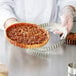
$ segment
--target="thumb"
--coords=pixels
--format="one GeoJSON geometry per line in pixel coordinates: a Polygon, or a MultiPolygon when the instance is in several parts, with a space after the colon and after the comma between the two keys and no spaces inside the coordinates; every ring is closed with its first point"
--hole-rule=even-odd
{"type": "Polygon", "coordinates": [[[11,18],[7,20],[6,21],[4,25],[5,29],[6,28],[13,24],[18,23],[18,22],[15,18],[11,18]]]}

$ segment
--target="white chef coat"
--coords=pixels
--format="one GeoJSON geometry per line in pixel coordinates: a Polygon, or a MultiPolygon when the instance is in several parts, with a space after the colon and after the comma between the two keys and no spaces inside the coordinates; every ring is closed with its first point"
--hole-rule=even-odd
{"type": "Polygon", "coordinates": [[[43,23],[48,23],[50,21],[57,21],[58,19],[59,8],[60,9],[61,9],[65,6],[67,5],[71,5],[75,7],[76,7],[76,0],[0,0],[0,29],[1,29],[5,28],[3,26],[6,20],[10,18],[16,18],[17,19],[21,22],[27,22],[40,24],[43,23]]]}

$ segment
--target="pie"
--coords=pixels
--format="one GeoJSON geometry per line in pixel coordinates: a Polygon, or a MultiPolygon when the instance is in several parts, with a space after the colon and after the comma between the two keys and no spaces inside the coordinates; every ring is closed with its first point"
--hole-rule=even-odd
{"type": "Polygon", "coordinates": [[[48,42],[50,35],[49,37],[49,32],[43,28],[35,24],[25,23],[15,23],[17,24],[13,24],[7,28],[6,29],[6,37],[8,41],[16,46],[18,46],[22,48],[36,48],[40,47],[44,45],[48,42]]]}

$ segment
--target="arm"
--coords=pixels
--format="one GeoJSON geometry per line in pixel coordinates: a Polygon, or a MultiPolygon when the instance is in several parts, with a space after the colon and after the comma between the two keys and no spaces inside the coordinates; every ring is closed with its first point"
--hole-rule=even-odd
{"type": "MultiPolygon", "coordinates": [[[[60,0],[58,4],[58,5],[60,8],[60,15],[61,23],[62,27],[66,27],[67,31],[68,34],[71,30],[73,26],[73,20],[74,14],[76,10],[76,0],[60,0]]],[[[59,31],[55,31],[53,32],[61,34],[61,32],[59,31]]]]}
{"type": "Polygon", "coordinates": [[[60,16],[62,25],[64,28],[66,25],[68,34],[71,30],[73,26],[73,19],[75,11],[75,7],[70,5],[68,5],[64,7],[63,10],[61,10],[60,14],[61,12],[60,16]]]}
{"type": "Polygon", "coordinates": [[[0,0],[0,29],[4,29],[4,24],[6,24],[6,21],[9,19],[16,19],[16,17],[13,10],[14,6],[13,4],[13,0],[0,0]]]}
{"type": "Polygon", "coordinates": [[[69,6],[75,10],[76,10],[76,0],[58,0],[58,5],[60,8],[61,11],[64,7],[69,6]]]}

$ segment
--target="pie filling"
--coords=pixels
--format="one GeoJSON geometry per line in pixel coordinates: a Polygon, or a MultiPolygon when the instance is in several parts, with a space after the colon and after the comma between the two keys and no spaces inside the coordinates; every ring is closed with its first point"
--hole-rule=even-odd
{"type": "Polygon", "coordinates": [[[21,27],[21,24],[16,25],[18,24],[13,24],[15,25],[11,28],[7,30],[7,35],[10,39],[15,41],[19,43],[28,44],[26,45],[39,44],[44,42],[44,41],[48,39],[47,31],[46,31],[43,29],[34,24],[33,26],[33,24],[29,24],[28,26],[28,24],[24,26],[23,24],[21,27]]]}

